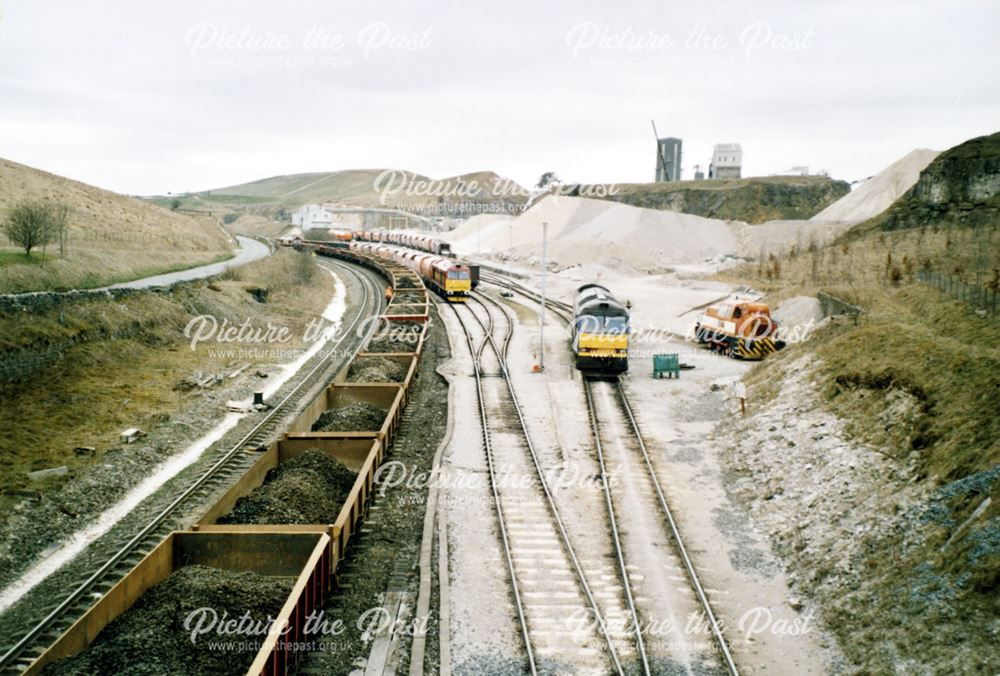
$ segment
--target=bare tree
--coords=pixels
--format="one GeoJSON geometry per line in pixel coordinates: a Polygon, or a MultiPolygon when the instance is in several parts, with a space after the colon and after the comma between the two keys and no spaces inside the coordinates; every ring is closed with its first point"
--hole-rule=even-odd
{"type": "Polygon", "coordinates": [[[32,248],[43,247],[54,240],[62,236],[62,232],[65,228],[66,213],[65,207],[38,202],[24,202],[14,207],[9,213],[3,224],[3,231],[11,242],[25,249],[26,256],[30,256],[32,248]]]}
{"type": "Polygon", "coordinates": [[[68,227],[67,229],[69,209],[67,205],[59,203],[51,206],[52,224],[54,232],[54,237],[58,243],[59,247],[59,254],[61,258],[65,258],[68,246],[68,227]]]}

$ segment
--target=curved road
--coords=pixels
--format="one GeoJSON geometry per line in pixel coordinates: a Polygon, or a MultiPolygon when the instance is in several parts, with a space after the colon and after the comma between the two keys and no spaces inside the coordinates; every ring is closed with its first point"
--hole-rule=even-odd
{"type": "Polygon", "coordinates": [[[96,289],[94,291],[126,288],[135,289],[168,286],[181,282],[215,276],[230,268],[241,266],[269,255],[271,251],[267,245],[257,240],[240,235],[235,235],[241,247],[239,252],[232,258],[219,262],[178,271],[134,280],[96,289]]]}
{"type": "Polygon", "coordinates": [[[1,299],[12,299],[43,295],[102,293],[112,289],[144,289],[169,286],[182,282],[211,277],[220,274],[229,268],[238,267],[265,257],[271,253],[271,248],[266,244],[254,239],[240,235],[235,235],[240,245],[240,250],[235,256],[227,260],[168,273],[147,277],[103,287],[60,291],[33,291],[15,294],[0,294],[1,299]]]}

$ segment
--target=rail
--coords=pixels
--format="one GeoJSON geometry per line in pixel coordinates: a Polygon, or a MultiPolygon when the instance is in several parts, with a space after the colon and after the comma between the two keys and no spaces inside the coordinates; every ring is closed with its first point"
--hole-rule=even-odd
{"type": "Polygon", "coordinates": [[[484,322],[470,307],[466,308],[484,331],[485,336],[478,350],[474,348],[471,334],[457,307],[451,306],[464,332],[473,358],[477,389],[478,406],[484,435],[484,445],[488,445],[487,459],[491,486],[502,535],[504,554],[507,561],[522,635],[528,656],[530,673],[538,673],[524,606],[518,587],[518,576],[514,565],[511,541],[504,517],[496,475],[494,454],[489,436],[489,418],[483,393],[480,360],[487,342],[498,359],[502,377],[509,395],[536,479],[559,536],[559,540],[571,565],[581,592],[595,619],[600,633],[608,647],[609,654],[616,673],[625,673],[607,625],[588,582],[546,478],[527,427],[522,407],[513,386],[508,368],[508,353],[514,325],[513,319],[503,306],[482,294],[474,294],[469,300],[480,305],[486,312],[488,320],[484,322]],[[506,317],[507,329],[501,346],[497,345],[493,335],[493,314],[487,306],[487,301],[506,317]]]}
{"type": "Polygon", "coordinates": [[[483,444],[486,455],[491,490],[496,508],[498,522],[507,570],[512,582],[512,589],[514,605],[517,612],[521,635],[524,642],[531,674],[537,674],[537,667],[528,629],[524,606],[516,580],[517,579],[506,521],[502,512],[491,439],[488,426],[488,414],[486,410],[479,356],[482,350],[482,346],[477,350],[473,343],[472,335],[457,309],[453,305],[449,305],[452,309],[463,330],[470,355],[473,360],[473,366],[477,395],[477,407],[482,428],[483,444]]]}
{"type": "MultiPolygon", "coordinates": [[[[373,302],[378,310],[381,296],[372,290],[372,281],[345,266],[345,270],[360,280],[364,298],[350,324],[342,330],[333,347],[327,350],[325,356],[303,376],[299,383],[247,433],[131,538],[128,542],[109,557],[106,562],[72,591],[41,620],[35,624],[0,657],[0,670],[13,670],[17,662],[22,662],[32,648],[37,651],[46,647],[38,645],[37,640],[51,630],[79,602],[111,573],[144,545],[150,546],[154,535],[157,542],[163,538],[157,532],[185,503],[214,478],[221,474],[239,454],[248,447],[257,447],[266,439],[325,374],[344,341],[353,333],[367,315],[373,302]]],[[[359,352],[363,340],[353,352],[359,352]]],[[[374,330],[373,326],[368,329],[369,333],[374,330]]]]}
{"type": "Polygon", "coordinates": [[[640,657],[643,673],[647,676],[651,674],[648,656],[642,634],[642,623],[640,622],[626,564],[610,488],[597,415],[589,382],[585,379],[584,390],[593,439],[600,469],[601,486],[608,512],[611,531],[611,538],[623,585],[624,594],[635,633],[636,646],[640,657]]]}
{"type": "MultiPolygon", "coordinates": [[[[679,528],[668,503],[652,464],[646,443],[634,415],[630,404],[620,381],[616,379],[615,386],[621,407],[639,448],[661,511],[667,524],[690,583],[704,611],[720,654],[728,672],[733,676],[738,676],[739,671],[725,637],[692,561],[687,551],[679,528]]],[[[593,411],[592,399],[589,388],[585,383],[588,405],[602,472],[602,477],[609,513],[614,515],[607,487],[603,457],[593,411]]],[[[535,302],[541,302],[541,296],[530,288],[493,275],[487,275],[489,282],[510,289],[535,302]]],[[[558,315],[568,322],[572,321],[572,307],[567,303],[546,299],[546,304],[558,315]]],[[[627,588],[628,584],[620,548],[618,544],[619,565],[623,567],[623,577],[627,588]]],[[[617,528],[613,516],[611,516],[613,539],[617,540],[617,528]]],[[[645,668],[648,672],[649,667],[643,650],[641,650],[645,668]]],[[[630,610],[635,618],[634,604],[630,598],[630,610]]]]}
{"type": "Polygon", "coordinates": [[[673,539],[691,584],[705,613],[718,648],[728,671],[733,676],[738,676],[739,672],[719,623],[692,561],[687,551],[677,523],[669,506],[650,458],[646,444],[621,383],[616,381],[616,388],[622,409],[625,414],[641,452],[642,458],[655,492],[662,513],[669,526],[673,539]]]}

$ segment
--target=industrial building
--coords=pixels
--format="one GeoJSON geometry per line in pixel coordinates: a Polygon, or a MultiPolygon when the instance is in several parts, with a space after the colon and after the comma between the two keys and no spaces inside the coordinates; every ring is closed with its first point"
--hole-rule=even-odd
{"type": "Polygon", "coordinates": [[[654,182],[673,181],[681,180],[682,140],[674,137],[658,138],[655,177],[654,182]]]}
{"type": "Polygon", "coordinates": [[[737,143],[726,143],[724,144],[716,144],[713,149],[712,161],[709,167],[709,179],[736,179],[741,178],[742,162],[742,146],[737,143]]]}
{"type": "Polygon", "coordinates": [[[316,204],[308,204],[302,206],[292,217],[293,225],[299,226],[303,229],[315,229],[322,228],[329,229],[336,226],[332,212],[320,205],[316,204]]]}

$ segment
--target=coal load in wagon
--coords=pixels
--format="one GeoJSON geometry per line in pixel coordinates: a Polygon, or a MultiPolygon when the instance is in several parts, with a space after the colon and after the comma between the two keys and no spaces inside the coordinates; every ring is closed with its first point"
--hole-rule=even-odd
{"type": "Polygon", "coordinates": [[[188,676],[246,672],[267,635],[270,621],[277,616],[288,597],[294,584],[294,578],[266,576],[255,572],[237,572],[198,565],[182,567],[144,594],[132,607],[109,624],[85,651],[48,665],[43,673],[49,675],[110,674],[184,674],[188,676]],[[249,625],[257,631],[249,635],[225,636],[212,631],[199,635],[192,643],[191,628],[185,628],[185,620],[193,613],[197,613],[188,626],[197,626],[199,618],[204,617],[203,627],[209,627],[212,611],[220,618],[238,619],[249,613],[249,625]],[[226,642],[226,649],[219,649],[226,642]]]}
{"type": "Polygon", "coordinates": [[[386,312],[387,316],[420,315],[425,314],[426,307],[421,304],[395,304],[390,305],[386,312]]]}
{"type": "Polygon", "coordinates": [[[416,352],[419,344],[420,335],[423,328],[423,322],[413,321],[393,321],[378,330],[365,349],[369,352],[398,352],[405,353],[416,352]]]}
{"type": "Polygon", "coordinates": [[[401,277],[397,280],[396,287],[399,288],[419,288],[420,285],[416,279],[411,277],[401,277]]]}
{"type": "Polygon", "coordinates": [[[349,369],[347,380],[351,382],[368,383],[401,382],[405,379],[408,370],[406,366],[390,358],[380,357],[358,357],[352,363],[349,369]]]}
{"type": "Polygon", "coordinates": [[[334,522],[356,479],[356,474],[337,460],[318,449],[308,449],[293,459],[279,465],[267,473],[263,484],[237,501],[232,512],[217,521],[221,524],[325,524],[334,522]]]}
{"type": "Polygon", "coordinates": [[[356,403],[328,410],[322,413],[312,427],[312,431],[328,432],[375,431],[380,430],[385,419],[387,411],[365,402],[356,403]]]}
{"type": "Polygon", "coordinates": [[[410,291],[398,291],[393,298],[393,303],[407,304],[424,303],[425,301],[425,296],[423,293],[410,291]]]}

